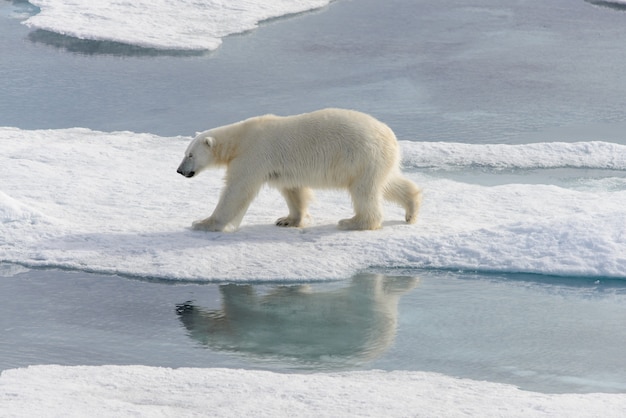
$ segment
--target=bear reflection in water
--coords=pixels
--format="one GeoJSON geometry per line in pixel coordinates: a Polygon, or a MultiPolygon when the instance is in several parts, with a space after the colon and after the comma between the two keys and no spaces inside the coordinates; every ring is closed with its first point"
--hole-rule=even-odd
{"type": "Polygon", "coordinates": [[[397,327],[399,298],[418,284],[418,279],[411,277],[393,277],[370,274],[361,274],[354,277],[346,288],[314,292],[309,285],[289,286],[279,286],[264,295],[257,293],[254,285],[237,285],[231,284],[219,286],[222,297],[222,308],[218,310],[205,310],[188,302],[177,306],[177,314],[192,338],[215,350],[233,352],[257,358],[272,358],[304,364],[325,365],[356,365],[375,359],[384,353],[393,344],[397,327]]]}

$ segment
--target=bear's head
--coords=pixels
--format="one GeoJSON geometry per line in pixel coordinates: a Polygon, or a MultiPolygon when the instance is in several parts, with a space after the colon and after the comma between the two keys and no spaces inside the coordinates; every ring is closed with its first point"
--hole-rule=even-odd
{"type": "Polygon", "coordinates": [[[177,170],[177,172],[186,177],[190,178],[212,165],[213,161],[213,156],[211,149],[214,139],[205,133],[201,133],[195,137],[189,145],[186,151],[183,159],[177,170]]]}

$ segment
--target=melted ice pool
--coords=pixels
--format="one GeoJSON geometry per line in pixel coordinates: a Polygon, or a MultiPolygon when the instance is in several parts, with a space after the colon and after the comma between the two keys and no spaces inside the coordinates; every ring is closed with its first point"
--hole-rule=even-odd
{"type": "Polygon", "coordinates": [[[0,282],[0,328],[4,333],[0,345],[0,370],[38,364],[83,365],[128,364],[174,367],[223,367],[295,372],[381,369],[441,372],[447,375],[514,384],[526,390],[553,392],[623,392],[626,388],[626,359],[623,355],[626,337],[623,331],[626,314],[626,284],[622,281],[591,280],[525,275],[486,275],[431,271],[397,271],[395,276],[368,272],[343,281],[305,284],[213,284],[149,282],[119,277],[53,270],[29,270],[5,264],[0,282]]]}

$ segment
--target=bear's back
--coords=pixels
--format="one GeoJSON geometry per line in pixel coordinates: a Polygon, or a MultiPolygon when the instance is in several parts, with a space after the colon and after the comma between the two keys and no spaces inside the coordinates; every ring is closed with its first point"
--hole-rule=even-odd
{"type": "Polygon", "coordinates": [[[227,142],[232,150],[236,150],[236,157],[231,160],[230,168],[232,172],[256,173],[257,178],[265,179],[275,186],[286,187],[343,188],[366,174],[383,178],[399,163],[399,153],[397,141],[393,132],[388,126],[369,115],[356,111],[330,108],[298,115],[287,116],[263,115],[211,130],[221,143],[227,142]]]}

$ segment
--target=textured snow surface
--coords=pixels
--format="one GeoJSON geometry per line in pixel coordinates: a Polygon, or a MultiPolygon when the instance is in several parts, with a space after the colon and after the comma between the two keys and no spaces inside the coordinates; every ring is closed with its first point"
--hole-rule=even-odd
{"type": "Polygon", "coordinates": [[[383,372],[375,371],[326,374],[284,374],[262,371],[223,369],[174,369],[139,366],[64,367],[56,366],[32,366],[27,368],[4,371],[0,377],[0,407],[5,417],[61,416],[68,417],[93,416],[187,417],[198,416],[227,417],[255,416],[280,417],[360,416],[367,417],[445,416],[560,417],[621,417],[626,409],[626,395],[592,394],[544,394],[522,391],[509,385],[453,378],[433,373],[411,372],[383,372]]]}
{"type": "MultiPolygon", "coordinates": [[[[311,209],[313,219],[309,227],[298,229],[276,227],[273,222],[288,211],[278,191],[265,187],[250,207],[237,233],[208,233],[189,230],[192,221],[209,216],[218,201],[224,171],[211,170],[189,180],[175,173],[190,138],[169,138],[126,132],[105,133],[82,129],[28,131],[11,128],[0,128],[0,178],[0,260],[32,267],[54,267],[164,279],[249,281],[254,280],[320,280],[345,278],[370,267],[402,267],[533,273],[570,276],[626,278],[626,189],[623,178],[581,179],[581,187],[563,187],[551,184],[507,184],[496,186],[472,184],[424,174],[428,171],[407,170],[407,175],[425,190],[423,207],[417,225],[405,225],[403,210],[387,204],[383,230],[342,232],[335,227],[339,219],[353,216],[349,195],[342,191],[319,191],[311,209]]],[[[512,146],[419,143],[402,141],[405,167],[464,165],[484,165],[496,167],[622,167],[625,146],[607,143],[553,143],[512,146]]]]}
{"type": "Polygon", "coordinates": [[[41,12],[25,21],[28,26],[82,39],[111,41],[161,49],[213,50],[219,47],[222,38],[228,35],[255,29],[260,21],[319,8],[328,4],[330,0],[231,0],[227,1],[213,0],[196,1],[190,0],[143,0],[123,1],[101,0],[33,0],[29,2],[40,8],[41,12]]]}

